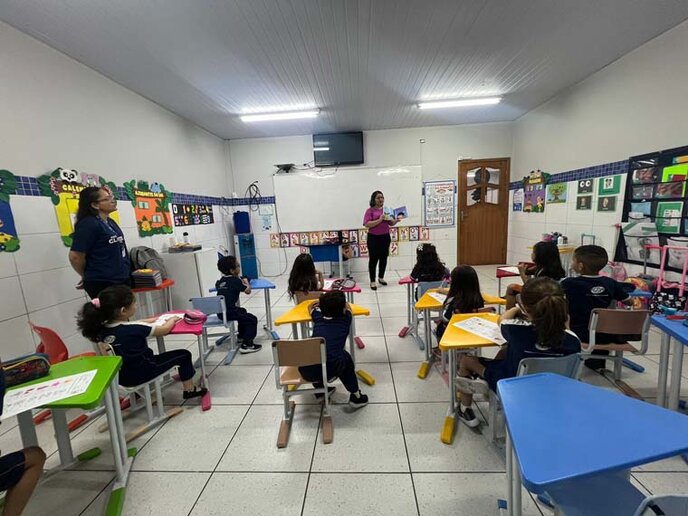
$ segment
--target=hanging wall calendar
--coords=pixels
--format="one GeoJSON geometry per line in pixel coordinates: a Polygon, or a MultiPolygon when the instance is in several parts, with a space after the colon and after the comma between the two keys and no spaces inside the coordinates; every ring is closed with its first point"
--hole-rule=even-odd
{"type": "Polygon", "coordinates": [[[426,227],[434,227],[453,226],[455,222],[456,194],[456,182],[453,180],[443,180],[441,181],[432,181],[424,182],[423,190],[424,194],[424,218],[426,227]]]}

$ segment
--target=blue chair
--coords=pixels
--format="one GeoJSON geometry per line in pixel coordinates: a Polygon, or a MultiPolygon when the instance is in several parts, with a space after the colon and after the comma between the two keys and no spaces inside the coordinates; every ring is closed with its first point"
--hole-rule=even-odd
{"type": "MultiPolygon", "coordinates": [[[[434,281],[432,282],[418,282],[416,288],[416,300],[420,299],[428,290],[442,287],[446,285],[446,281],[434,281]]],[[[423,321],[423,316],[417,312],[419,311],[413,310],[412,334],[418,336],[418,329],[421,321],[423,321]]],[[[417,337],[416,340],[421,351],[425,349],[425,344],[422,338],[417,337]]]]}
{"type": "Polygon", "coordinates": [[[223,361],[223,365],[229,365],[234,358],[238,350],[238,342],[235,321],[227,320],[225,299],[222,295],[218,296],[199,297],[190,299],[193,308],[202,312],[208,316],[207,320],[203,323],[203,339],[204,359],[213,351],[208,344],[208,328],[225,328],[227,331],[221,334],[219,339],[216,341],[216,345],[220,345],[228,339],[230,340],[229,350],[223,361]],[[222,317],[217,317],[220,312],[222,317]]]}

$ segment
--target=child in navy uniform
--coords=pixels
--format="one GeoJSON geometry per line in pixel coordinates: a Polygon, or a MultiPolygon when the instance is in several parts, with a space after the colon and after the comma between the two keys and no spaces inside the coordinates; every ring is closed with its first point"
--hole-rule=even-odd
{"type": "Polygon", "coordinates": [[[191,353],[185,349],[172,350],[157,355],[147,346],[147,338],[151,336],[163,336],[169,334],[180,317],[172,317],[161,325],[152,325],[156,318],[130,322],[136,311],[136,301],[133,291],[128,286],[117,285],[103,289],[98,297],[83,305],[78,317],[77,325],[85,337],[94,342],[103,342],[112,346],[115,353],[123,358],[122,367],[119,373],[119,382],[121,386],[132,387],[150,381],[176,366],[184,389],[183,398],[188,399],[205,396],[207,389],[194,387],[192,379],[195,373],[191,353]]]}
{"type": "MultiPolygon", "coordinates": [[[[30,447],[0,457],[0,491],[6,491],[4,502],[3,515],[21,515],[28,502],[43,472],[43,468],[46,458],[44,451],[39,447],[30,447]]],[[[5,378],[4,369],[0,366],[0,415],[2,414],[5,391],[5,378]]]]}
{"type": "Polygon", "coordinates": [[[516,376],[520,361],[525,358],[558,357],[580,352],[580,342],[574,333],[566,329],[567,313],[567,301],[560,285],[550,278],[532,278],[523,286],[519,303],[500,317],[500,327],[502,335],[506,341],[506,348],[503,359],[490,359],[468,355],[463,356],[460,362],[456,388],[461,391],[459,414],[462,421],[470,427],[478,426],[479,422],[471,407],[474,393],[487,393],[489,388],[496,392],[496,385],[499,380],[516,376]]]}
{"type": "MultiPolygon", "coordinates": [[[[549,242],[539,241],[533,247],[531,259],[535,265],[531,266],[521,263],[517,266],[523,285],[532,277],[547,277],[559,282],[566,274],[562,266],[559,249],[557,243],[550,241],[549,242]]],[[[506,308],[509,309],[515,306],[517,294],[521,292],[522,285],[516,284],[510,284],[507,288],[505,297],[506,303],[506,308]]]]}
{"type": "Polygon", "coordinates": [[[452,270],[449,289],[443,288],[438,289],[439,292],[447,295],[443,305],[443,312],[442,321],[438,324],[436,332],[438,342],[440,341],[453,314],[466,313],[473,313],[484,309],[484,302],[481,291],[478,275],[473,267],[466,265],[459,265],[452,270]]]}
{"type": "MultiPolygon", "coordinates": [[[[628,292],[634,288],[632,284],[624,284],[598,274],[608,262],[608,254],[604,248],[596,245],[584,245],[575,249],[572,259],[572,269],[581,276],[568,278],[560,282],[569,302],[570,328],[584,343],[589,343],[589,324],[592,310],[596,308],[610,308],[614,301],[620,301],[628,304],[632,302],[628,292]]],[[[596,344],[607,344],[625,342],[627,337],[607,334],[596,333],[596,344]]],[[[589,359],[584,362],[587,367],[596,370],[604,368],[606,360],[600,359],[589,359]]],[[[607,355],[608,351],[597,351],[592,354],[607,355]]]]}
{"type": "MultiPolygon", "coordinates": [[[[234,256],[225,256],[218,261],[218,270],[222,273],[222,277],[216,283],[217,295],[224,296],[227,314],[227,319],[237,321],[238,325],[238,337],[241,341],[240,353],[245,354],[257,352],[263,347],[253,342],[257,334],[257,317],[237,305],[240,293],[251,294],[250,282],[245,278],[240,278],[240,264],[234,256]]],[[[222,318],[221,312],[218,317],[222,318]]]]}
{"type": "Polygon", "coordinates": [[[449,276],[449,272],[445,265],[439,258],[435,246],[429,243],[419,244],[416,251],[417,260],[412,270],[410,276],[414,281],[421,282],[433,282],[440,281],[449,276]]]}
{"type": "MultiPolygon", "coordinates": [[[[351,356],[345,349],[353,317],[346,301],[344,293],[339,291],[325,292],[320,296],[319,301],[311,306],[311,313],[313,324],[312,337],[321,337],[325,339],[327,354],[327,367],[328,380],[338,377],[349,393],[349,405],[353,408],[359,408],[365,406],[368,402],[368,396],[361,393],[351,356]]],[[[313,383],[316,388],[323,387],[322,368],[320,363],[307,366],[300,367],[299,371],[303,378],[313,383]]],[[[328,397],[334,391],[334,387],[330,387],[328,397]]]]}

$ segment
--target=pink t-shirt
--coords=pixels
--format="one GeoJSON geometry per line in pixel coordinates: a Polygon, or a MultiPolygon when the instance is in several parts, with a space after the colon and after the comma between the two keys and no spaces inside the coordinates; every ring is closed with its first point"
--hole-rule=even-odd
{"type": "MultiPolygon", "coordinates": [[[[383,208],[374,208],[372,207],[367,209],[364,215],[363,223],[364,225],[369,222],[375,220],[379,219],[383,212],[383,208]]],[[[381,223],[374,227],[368,229],[369,234],[378,235],[382,235],[389,234],[390,230],[389,231],[390,225],[389,221],[383,220],[381,223]]]]}

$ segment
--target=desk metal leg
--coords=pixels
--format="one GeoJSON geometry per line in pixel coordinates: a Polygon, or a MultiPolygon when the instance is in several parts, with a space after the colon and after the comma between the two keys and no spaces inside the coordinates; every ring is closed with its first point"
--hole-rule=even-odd
{"type": "Polygon", "coordinates": [[[672,347],[672,364],[671,379],[668,403],[668,408],[675,411],[678,410],[680,395],[680,390],[682,373],[683,357],[683,343],[676,339],[675,338],[672,347]]]}
{"type": "Polygon", "coordinates": [[[427,377],[434,358],[432,351],[431,331],[430,310],[424,308],[423,312],[424,322],[424,347],[426,360],[420,365],[419,370],[417,374],[418,378],[423,379],[427,377]]]}
{"type": "Polygon", "coordinates": [[[521,482],[520,471],[518,465],[518,460],[514,452],[509,432],[507,430],[506,441],[506,454],[507,494],[507,513],[511,516],[521,516],[522,511],[521,500],[521,482]]]}
{"type": "Polygon", "coordinates": [[[662,333],[660,347],[659,369],[658,373],[657,396],[656,404],[662,407],[666,407],[667,381],[670,344],[671,339],[669,335],[665,333],[662,333]]]}
{"type": "MultiPolygon", "coordinates": [[[[208,411],[211,407],[211,398],[208,379],[206,372],[205,359],[203,355],[203,343],[204,341],[202,336],[198,334],[197,339],[202,378],[201,379],[201,385],[208,389],[207,393],[201,398],[201,405],[202,411],[208,411]]],[[[156,392],[159,396],[159,403],[162,404],[162,397],[159,393],[158,387],[156,384],[156,392]]]]}
{"type": "Polygon", "coordinates": [[[38,441],[31,410],[20,413],[17,416],[23,448],[31,447],[38,447],[38,441]]]}
{"type": "Polygon", "coordinates": [[[298,325],[296,323],[292,323],[292,339],[296,339],[295,340],[299,339],[298,325]]]}
{"type": "Polygon", "coordinates": [[[133,461],[133,456],[129,456],[126,444],[117,390],[114,381],[110,386],[106,394],[105,401],[107,415],[114,461],[117,474],[108,502],[105,514],[111,515],[120,515],[123,509],[124,502],[128,477],[133,461]]]}
{"type": "Polygon", "coordinates": [[[273,339],[277,340],[278,336],[273,330],[272,321],[271,304],[270,293],[270,289],[264,289],[264,294],[266,317],[266,323],[263,328],[269,333],[273,339]]]}
{"type": "Polygon", "coordinates": [[[66,414],[66,409],[52,409],[52,415],[55,437],[57,442],[61,465],[65,466],[74,462],[74,458],[69,433],[66,414]]]}
{"type": "Polygon", "coordinates": [[[404,327],[399,331],[398,336],[403,338],[408,334],[411,328],[412,324],[412,317],[414,310],[412,304],[412,284],[406,284],[407,298],[407,326],[404,327]]]}
{"type": "Polygon", "coordinates": [[[449,381],[449,407],[443,425],[440,437],[441,441],[446,444],[452,444],[454,435],[457,411],[459,401],[456,396],[456,366],[457,358],[456,351],[452,349],[448,350],[449,360],[449,373],[448,377],[449,381]]]}

